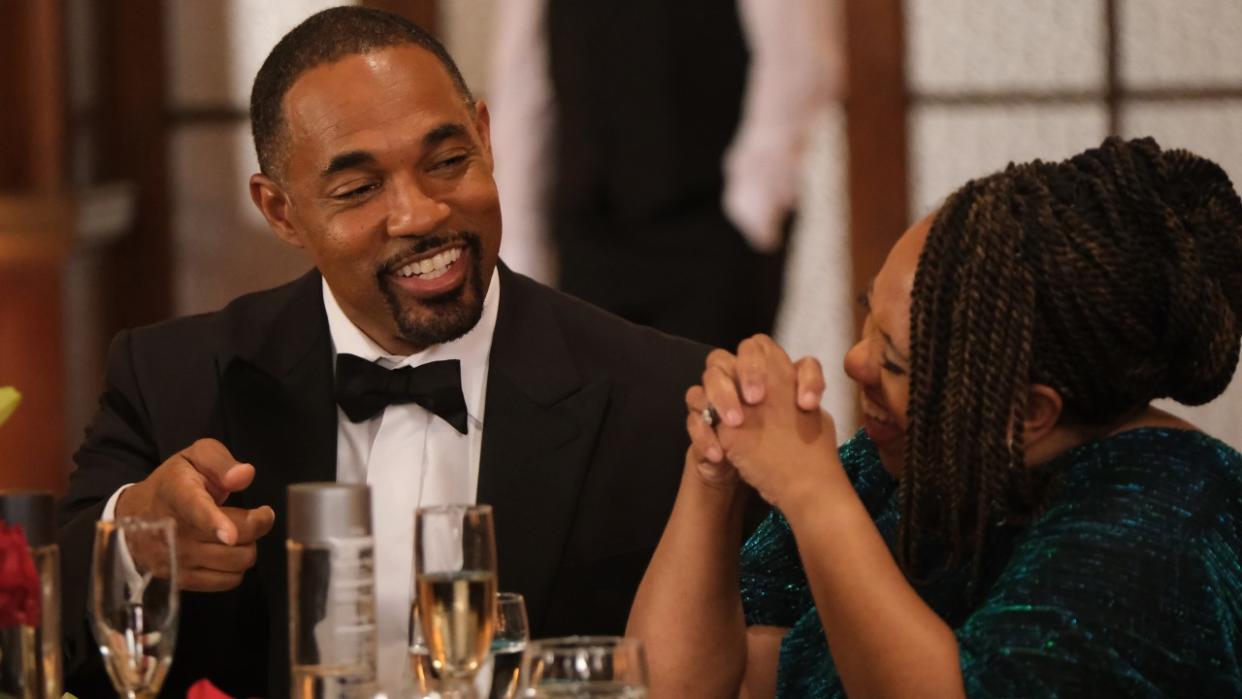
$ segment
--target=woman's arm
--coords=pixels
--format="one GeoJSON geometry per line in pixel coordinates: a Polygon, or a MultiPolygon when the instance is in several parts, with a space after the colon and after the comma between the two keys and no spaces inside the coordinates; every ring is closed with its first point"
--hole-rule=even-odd
{"type": "Polygon", "coordinates": [[[957,641],[951,628],[919,597],[896,564],[867,511],[851,491],[841,493],[852,497],[822,497],[817,500],[809,495],[789,501],[782,508],[795,534],[801,558],[834,661],[848,695],[866,697],[965,697],[957,641]]]}
{"type": "Polygon", "coordinates": [[[638,590],[628,621],[627,635],[641,639],[646,648],[650,674],[650,695],[655,699],[666,697],[737,697],[747,659],[745,624],[738,582],[744,493],[734,476],[709,485],[698,472],[694,447],[687,454],[686,466],[673,511],[660,542],[638,590]]]}
{"type": "Polygon", "coordinates": [[[787,517],[797,542],[798,550],[835,665],[850,697],[964,696],[957,644],[952,631],[918,596],[897,565],[839,461],[832,418],[825,413],[810,414],[794,409],[795,369],[781,349],[767,337],[755,339],[766,355],[768,398],[760,405],[746,408],[745,425],[737,427],[722,426],[718,431],[725,453],[743,478],[787,517]]]}

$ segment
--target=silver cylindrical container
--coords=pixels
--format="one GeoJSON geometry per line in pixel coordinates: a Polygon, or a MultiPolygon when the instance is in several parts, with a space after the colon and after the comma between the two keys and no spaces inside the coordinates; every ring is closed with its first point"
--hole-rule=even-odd
{"type": "Polygon", "coordinates": [[[288,487],[288,583],[290,620],[291,696],[297,699],[333,699],[344,697],[372,696],[376,690],[376,638],[373,545],[370,492],[368,486],[331,483],[302,483],[288,487]]]}
{"type": "MultiPolygon", "coordinates": [[[[24,699],[60,699],[62,692],[60,595],[59,557],[54,520],[54,502],[51,494],[38,492],[0,492],[0,522],[6,529],[5,538],[11,542],[19,526],[25,537],[34,574],[37,578],[38,616],[0,629],[0,696],[24,699]]],[[[6,579],[5,586],[19,585],[20,581],[6,579]]]]}

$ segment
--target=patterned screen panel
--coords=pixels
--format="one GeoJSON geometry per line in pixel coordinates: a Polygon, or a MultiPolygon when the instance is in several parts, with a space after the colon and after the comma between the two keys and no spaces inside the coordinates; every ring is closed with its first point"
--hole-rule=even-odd
{"type": "Polygon", "coordinates": [[[1242,183],[1242,99],[1228,100],[1180,101],[1168,102],[1141,102],[1124,105],[1122,112],[1123,133],[1129,137],[1152,135],[1165,148],[1179,147],[1188,149],[1218,162],[1229,174],[1235,184],[1242,183]]]}
{"type": "Polygon", "coordinates": [[[917,93],[1001,91],[1103,90],[1106,61],[1099,48],[1104,29],[1104,11],[1100,0],[907,0],[904,5],[906,14],[907,68],[910,88],[917,93]]]}
{"type": "Polygon", "coordinates": [[[1036,158],[1059,159],[1100,143],[1107,132],[1107,116],[1104,104],[1074,105],[1014,105],[923,106],[913,109],[910,113],[912,214],[917,218],[932,210],[943,198],[968,180],[1000,169],[1010,162],[1036,158]]]}
{"type": "Polygon", "coordinates": [[[1125,88],[1179,88],[1213,86],[1242,87],[1242,2],[1235,0],[1118,0],[1120,79],[1125,88]]]}

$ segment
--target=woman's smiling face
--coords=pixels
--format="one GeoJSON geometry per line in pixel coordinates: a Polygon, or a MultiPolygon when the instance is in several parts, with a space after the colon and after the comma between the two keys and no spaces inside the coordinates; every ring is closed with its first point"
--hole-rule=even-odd
{"type": "Polygon", "coordinates": [[[858,384],[865,431],[876,446],[886,470],[896,477],[903,468],[909,394],[911,300],[916,269],[934,217],[933,213],[907,230],[890,251],[888,257],[863,298],[868,311],[860,339],[846,354],[844,365],[846,374],[858,384]]]}

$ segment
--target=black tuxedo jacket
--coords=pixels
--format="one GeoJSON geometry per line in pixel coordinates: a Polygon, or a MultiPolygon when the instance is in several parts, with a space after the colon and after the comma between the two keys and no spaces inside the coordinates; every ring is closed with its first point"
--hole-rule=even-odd
{"type": "MultiPolygon", "coordinates": [[[[257,563],[237,589],[223,593],[184,593],[176,654],[163,695],[181,697],[189,684],[205,676],[235,696],[288,697],[288,618],[286,590],[285,489],[290,482],[335,480],[337,413],[332,397],[331,342],[322,301],[320,276],[315,271],[288,285],[239,298],[221,311],[124,332],[112,342],[101,406],[75,459],[78,464],[60,511],[67,689],[83,697],[108,695],[109,690],[87,620],[87,595],[94,524],[111,494],[123,484],[139,481],[171,455],[203,436],[221,440],[239,461],[254,463],[258,475],[247,490],[233,495],[227,504],[248,507],[270,504],[277,514],[274,529],[259,542],[257,563]]],[[[501,267],[502,293],[490,359],[477,501],[494,505],[501,589],[525,594],[534,636],[622,632],[631,600],[671,510],[687,445],[683,393],[700,375],[707,348],[627,323],[501,267]]]]}

